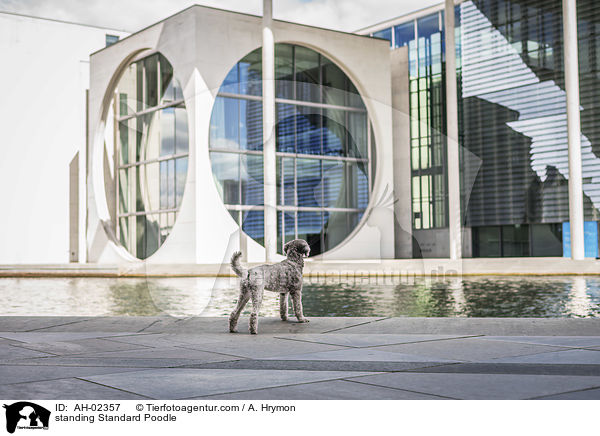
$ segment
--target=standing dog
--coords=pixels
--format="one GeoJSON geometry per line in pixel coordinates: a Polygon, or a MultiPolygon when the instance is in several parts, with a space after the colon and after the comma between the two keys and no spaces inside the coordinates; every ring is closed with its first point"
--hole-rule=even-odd
{"type": "Polygon", "coordinates": [[[250,298],[252,299],[252,311],[250,316],[249,329],[251,334],[257,334],[258,314],[261,306],[264,290],[280,293],[280,316],[283,321],[287,321],[288,307],[288,294],[291,295],[295,314],[299,322],[310,322],[304,318],[301,299],[304,261],[303,257],[308,257],[310,250],[308,243],[300,238],[289,242],[284,247],[284,252],[288,258],[277,264],[271,265],[261,265],[247,270],[241,267],[239,260],[241,252],[235,252],[231,259],[231,268],[241,279],[240,292],[237,304],[229,318],[229,328],[232,333],[236,332],[236,328],[239,317],[244,307],[250,298]]]}

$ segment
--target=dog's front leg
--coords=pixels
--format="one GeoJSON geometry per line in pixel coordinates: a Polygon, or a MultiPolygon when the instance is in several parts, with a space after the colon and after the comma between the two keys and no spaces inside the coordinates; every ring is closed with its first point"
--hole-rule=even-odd
{"type": "Polygon", "coordinates": [[[252,311],[250,315],[249,328],[251,334],[257,334],[258,318],[262,302],[264,288],[262,286],[260,287],[256,287],[251,290],[252,311]]]}
{"type": "Polygon", "coordinates": [[[301,289],[291,294],[294,311],[299,323],[309,322],[309,320],[305,318],[303,314],[302,301],[301,302],[302,294],[301,289]]]}
{"type": "Polygon", "coordinates": [[[288,319],[288,294],[286,293],[280,293],[280,316],[282,321],[287,321],[288,319]]]}

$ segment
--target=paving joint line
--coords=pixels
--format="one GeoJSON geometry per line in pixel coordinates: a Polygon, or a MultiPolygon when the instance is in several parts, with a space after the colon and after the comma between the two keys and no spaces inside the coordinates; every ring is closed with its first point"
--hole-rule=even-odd
{"type": "Polygon", "coordinates": [[[600,384],[596,386],[580,389],[562,392],[532,397],[526,399],[529,400],[534,400],[541,399],[552,396],[566,394],[571,393],[582,392],[596,389],[600,388],[600,384]]]}
{"type": "MultiPolygon", "coordinates": [[[[450,397],[442,395],[423,392],[406,389],[398,388],[389,386],[381,385],[354,380],[350,378],[351,379],[342,379],[345,381],[372,386],[381,387],[395,390],[408,392],[438,397],[441,398],[453,400],[459,400],[459,398],[450,397]]],[[[363,376],[358,376],[361,377],[363,376]]]]}
{"type": "MultiPolygon", "coordinates": [[[[65,326],[75,324],[88,322],[93,318],[88,318],[80,320],[59,324],[43,327],[27,330],[23,330],[22,332],[26,333],[39,331],[57,327],[65,326]]],[[[20,333],[16,331],[15,331],[14,333],[20,333]]]]}
{"type": "Polygon", "coordinates": [[[75,379],[89,383],[108,388],[134,395],[140,396],[144,398],[152,400],[156,400],[155,398],[123,389],[107,385],[80,377],[74,377],[74,379],[75,379]]]}
{"type": "Polygon", "coordinates": [[[391,319],[391,317],[384,317],[379,319],[368,321],[356,324],[338,328],[327,331],[325,331],[318,334],[325,334],[350,328],[368,324],[374,323],[388,319],[391,319]]]}

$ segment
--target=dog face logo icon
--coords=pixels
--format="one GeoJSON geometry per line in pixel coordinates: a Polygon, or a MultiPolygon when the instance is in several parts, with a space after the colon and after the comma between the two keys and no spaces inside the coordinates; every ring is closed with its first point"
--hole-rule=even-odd
{"type": "Polygon", "coordinates": [[[51,412],[48,410],[34,403],[22,401],[14,403],[11,405],[2,405],[6,410],[6,428],[9,433],[14,433],[16,428],[23,429],[48,429],[50,416],[51,412]]]}

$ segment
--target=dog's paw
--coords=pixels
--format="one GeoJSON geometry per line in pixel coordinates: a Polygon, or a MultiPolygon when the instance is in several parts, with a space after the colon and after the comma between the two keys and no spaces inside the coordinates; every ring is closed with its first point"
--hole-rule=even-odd
{"type": "Polygon", "coordinates": [[[297,321],[300,323],[308,323],[309,321],[308,319],[304,318],[297,321]]]}

